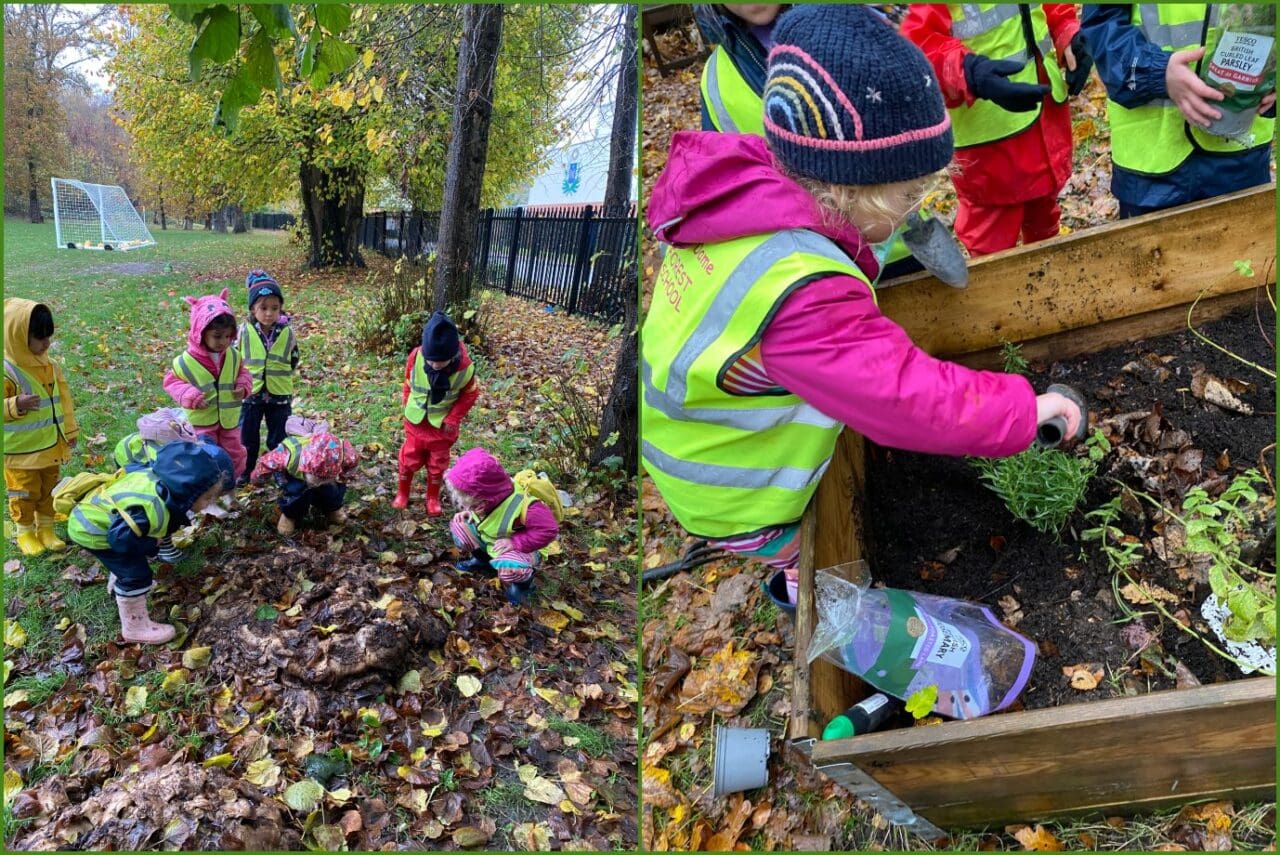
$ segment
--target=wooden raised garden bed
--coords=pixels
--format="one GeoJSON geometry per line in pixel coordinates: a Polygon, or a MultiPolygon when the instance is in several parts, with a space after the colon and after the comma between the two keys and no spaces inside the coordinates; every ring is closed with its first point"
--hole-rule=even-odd
{"type": "MultiPolygon", "coordinates": [[[[825,723],[869,691],[858,679],[821,660],[804,666],[815,623],[813,592],[815,572],[866,556],[863,500],[866,483],[865,442],[847,430],[803,523],[790,739],[825,773],[877,807],[889,819],[928,837],[943,830],[1095,812],[1125,813],[1207,798],[1275,798],[1275,679],[1262,676],[1205,686],[867,734],[844,740],[815,741],[825,723]]],[[[880,292],[880,307],[929,352],[978,367],[998,367],[1000,341],[1021,342],[1024,357],[1050,362],[1184,329],[1189,305],[1204,293],[1194,313],[1198,324],[1254,302],[1254,288],[1274,282],[1276,200],[1274,184],[985,257],[971,264],[968,290],[952,290],[923,274],[901,280],[880,292]],[[1247,279],[1234,270],[1233,261],[1250,259],[1258,275],[1247,279]]]]}

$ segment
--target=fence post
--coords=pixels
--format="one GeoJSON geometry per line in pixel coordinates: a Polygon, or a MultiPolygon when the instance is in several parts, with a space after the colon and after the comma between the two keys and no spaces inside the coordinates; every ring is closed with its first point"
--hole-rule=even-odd
{"type": "Polygon", "coordinates": [[[515,213],[510,252],[504,286],[504,291],[508,296],[511,292],[515,268],[524,209],[517,206],[515,213]]]}
{"type": "Polygon", "coordinates": [[[483,237],[481,245],[481,253],[477,261],[476,269],[480,271],[483,283],[482,287],[487,287],[489,279],[489,254],[491,243],[493,215],[493,208],[486,208],[483,217],[483,237]]]}
{"type": "Polygon", "coordinates": [[[568,314],[575,314],[581,287],[587,269],[589,265],[593,247],[593,223],[594,208],[589,205],[584,208],[582,219],[582,225],[578,244],[574,275],[567,310],[568,314]]]}

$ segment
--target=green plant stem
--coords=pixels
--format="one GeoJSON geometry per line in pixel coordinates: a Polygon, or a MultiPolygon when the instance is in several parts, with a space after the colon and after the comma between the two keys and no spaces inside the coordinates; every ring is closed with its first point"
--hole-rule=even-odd
{"type": "Polygon", "coordinates": [[[1244,358],[1210,339],[1193,326],[1192,317],[1194,310],[1208,289],[1201,291],[1188,309],[1187,318],[1187,326],[1192,333],[1203,342],[1231,358],[1253,368],[1274,380],[1277,376],[1275,372],[1244,358]]]}

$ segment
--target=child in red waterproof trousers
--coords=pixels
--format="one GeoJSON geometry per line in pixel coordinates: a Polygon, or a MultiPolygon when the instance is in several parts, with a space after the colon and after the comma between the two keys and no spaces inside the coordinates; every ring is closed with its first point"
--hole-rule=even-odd
{"type": "Polygon", "coordinates": [[[443,312],[435,312],[424,326],[421,345],[410,352],[406,366],[402,395],[405,438],[399,453],[399,475],[397,493],[392,506],[402,509],[407,508],[414,474],[425,466],[427,470],[427,490],[426,509],[429,516],[442,513],[440,497],[444,473],[449,464],[450,450],[458,438],[460,423],[476,402],[480,388],[474,377],[474,367],[454,325],[443,312]]]}

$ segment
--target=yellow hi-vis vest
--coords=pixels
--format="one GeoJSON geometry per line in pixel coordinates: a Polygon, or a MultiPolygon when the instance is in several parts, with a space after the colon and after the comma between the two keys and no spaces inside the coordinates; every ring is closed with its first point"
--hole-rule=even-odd
{"type": "Polygon", "coordinates": [[[440,428],[444,419],[460,396],[461,392],[474,376],[475,363],[470,363],[464,370],[454,372],[451,378],[449,388],[438,403],[430,403],[431,384],[426,372],[426,361],[420,350],[416,356],[410,378],[410,392],[405,404],[403,414],[405,419],[414,424],[420,424],[425,417],[433,427],[440,428]]]}
{"type": "Polygon", "coordinates": [[[151,466],[154,462],[158,452],[162,445],[156,442],[144,439],[138,431],[124,436],[117,444],[114,451],[114,460],[118,467],[123,468],[132,465],[151,466]]]}
{"type": "Polygon", "coordinates": [[[5,358],[4,363],[5,376],[19,389],[19,394],[38,396],[41,400],[40,405],[17,419],[4,422],[4,455],[28,454],[54,447],[57,443],[62,429],[63,413],[57,381],[57,372],[54,373],[54,389],[51,397],[40,379],[5,358]]]}
{"type": "Polygon", "coordinates": [[[792,522],[801,516],[831,458],[842,425],[781,387],[754,395],[732,394],[722,386],[726,373],[756,348],[779,305],[794,291],[815,278],[846,274],[866,283],[867,279],[835,242],[808,230],[786,230],[689,248],[670,248],[661,268],[641,338],[641,454],[644,465],[676,518],[688,532],[706,537],[725,537],[792,522]]]}
{"type": "Polygon", "coordinates": [[[89,549],[105,550],[110,549],[108,534],[113,514],[126,514],[129,507],[138,506],[143,508],[149,524],[149,536],[159,538],[167,535],[170,518],[169,512],[157,491],[158,479],[152,470],[146,469],[127,474],[87,500],[80,503],[72,510],[68,523],[68,534],[73,541],[89,549]]]}
{"type": "MultiPolygon", "coordinates": [[[[1050,95],[1055,102],[1062,103],[1068,98],[1065,77],[1057,62],[1056,54],[1042,5],[1000,4],[947,4],[952,20],[951,34],[975,53],[996,60],[1005,60],[1025,63],[1023,70],[1007,78],[1015,83],[1039,84],[1036,56],[1042,59],[1051,90],[1050,95]],[[1028,9],[1034,44],[1028,43],[1021,12],[1028,9]]],[[[1011,137],[1030,127],[1038,120],[1043,105],[1026,112],[1011,112],[986,99],[978,99],[972,104],[950,108],[956,149],[979,145],[1011,137]]]]}
{"type": "Polygon", "coordinates": [[[762,96],[754,91],[738,70],[728,52],[721,46],[717,46],[704,66],[700,84],[701,95],[712,123],[716,130],[722,132],[752,134],[764,137],[764,121],[762,96]]]}
{"type": "Polygon", "coordinates": [[[265,388],[272,396],[288,396],[293,394],[293,372],[291,358],[295,345],[295,338],[291,327],[286,325],[268,351],[255,323],[242,323],[239,332],[239,350],[245,367],[253,377],[252,395],[258,395],[265,388]]]}
{"type": "Polygon", "coordinates": [[[286,462],[286,470],[290,476],[300,479],[304,479],[306,475],[299,471],[299,467],[301,450],[311,442],[311,436],[289,436],[281,443],[279,447],[286,449],[288,456],[286,462]]]}
{"type": "Polygon", "coordinates": [[[194,356],[185,351],[173,360],[172,367],[173,372],[191,385],[197,387],[204,394],[207,405],[201,409],[185,411],[191,424],[195,426],[208,426],[219,424],[227,430],[238,426],[242,402],[234,398],[233,394],[241,363],[240,353],[234,347],[225,351],[220,374],[216,381],[212,375],[194,356]]]}
{"type": "MultiPolygon", "coordinates": [[[[1108,99],[1108,116],[1111,127],[1112,159],[1115,165],[1134,172],[1151,175],[1163,175],[1173,172],[1195,151],[1232,154],[1268,146],[1274,135],[1274,119],[1255,118],[1249,130],[1253,144],[1246,144],[1215,135],[1189,123],[1173,100],[1165,98],[1154,100],[1140,107],[1128,109],[1108,99]]],[[[1216,4],[1134,4],[1130,18],[1149,41],[1167,52],[1171,52],[1205,46],[1210,28],[1218,27],[1220,6],[1216,4]]]]}
{"type": "Polygon", "coordinates": [[[476,528],[485,543],[490,544],[499,539],[509,537],[514,530],[517,523],[523,524],[528,508],[535,498],[516,491],[491,511],[476,528]]]}

